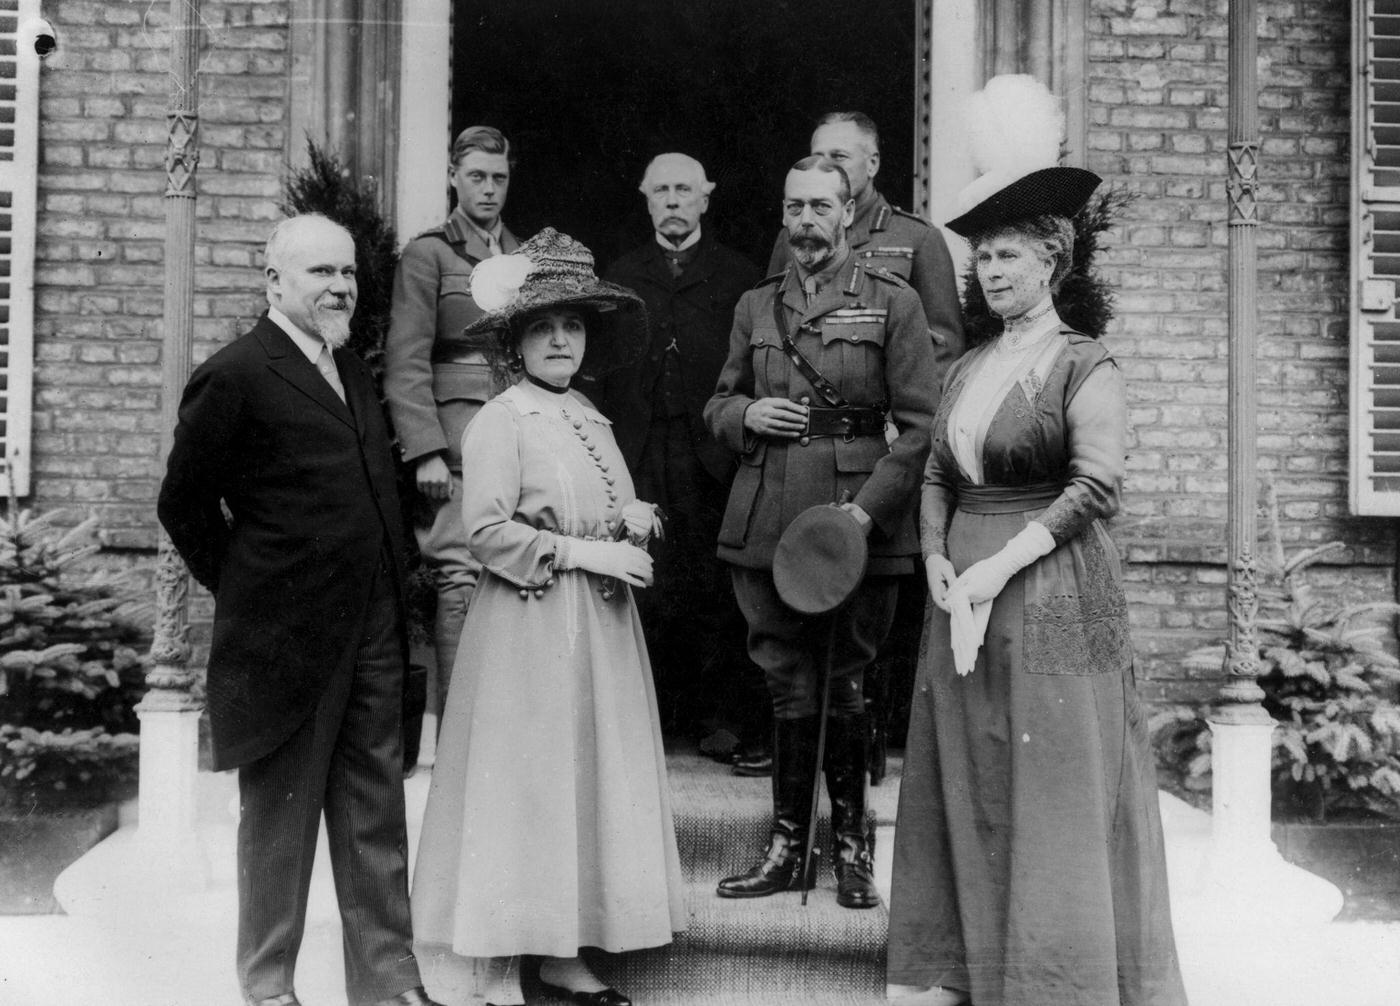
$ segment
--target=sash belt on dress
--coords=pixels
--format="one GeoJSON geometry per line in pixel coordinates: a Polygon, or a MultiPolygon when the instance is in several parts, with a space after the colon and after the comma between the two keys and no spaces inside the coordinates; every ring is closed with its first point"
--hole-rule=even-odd
{"type": "Polygon", "coordinates": [[[967,482],[959,485],[957,507],[965,512],[980,514],[1009,514],[1041,509],[1050,505],[1063,492],[1064,484],[1057,482],[1044,482],[1015,485],[976,485],[967,482]]]}

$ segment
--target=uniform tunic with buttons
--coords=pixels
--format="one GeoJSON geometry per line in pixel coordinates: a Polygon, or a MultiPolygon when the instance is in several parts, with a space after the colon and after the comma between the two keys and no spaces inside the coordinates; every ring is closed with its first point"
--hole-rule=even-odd
{"type": "Polygon", "coordinates": [[[853,253],[809,306],[795,267],[767,280],[741,298],[735,314],[729,356],[704,415],[711,431],[740,458],[719,538],[718,556],[733,565],[768,570],[780,535],[796,515],[812,505],[837,502],[845,491],[872,519],[869,573],[896,574],[914,571],[919,546],[913,515],[916,492],[929,447],[929,430],[938,398],[935,353],[919,298],[905,282],[892,274],[863,268],[853,253]],[[789,334],[799,350],[850,405],[887,411],[897,435],[891,442],[880,432],[847,438],[839,436],[804,439],[757,438],[743,426],[747,406],[763,397],[780,397],[818,408],[828,404],[785,354],[773,313],[773,300],[780,297],[789,334]]]}
{"type": "MultiPolygon", "coordinates": [[[[918,295],[935,343],[936,389],[940,387],[948,368],[962,355],[965,345],[955,267],[941,231],[923,218],[892,205],[872,186],[857,203],[855,216],[846,236],[854,258],[863,267],[888,271],[906,281],[918,295]]],[[[785,232],[778,235],[771,255],[768,272],[775,275],[792,261],[785,232]]]]}
{"type": "Polygon", "coordinates": [[[646,646],[630,591],[624,583],[607,592],[601,577],[577,569],[555,570],[555,559],[572,539],[611,539],[634,487],[606,419],[572,394],[554,394],[524,382],[489,401],[468,428],[462,446],[474,467],[460,500],[469,544],[484,570],[467,616],[459,662],[449,695],[413,881],[414,934],[424,953],[481,957],[526,954],[572,956],[581,945],[619,951],[664,945],[685,925],[681,875],[666,784],[664,755],[646,646]]]}

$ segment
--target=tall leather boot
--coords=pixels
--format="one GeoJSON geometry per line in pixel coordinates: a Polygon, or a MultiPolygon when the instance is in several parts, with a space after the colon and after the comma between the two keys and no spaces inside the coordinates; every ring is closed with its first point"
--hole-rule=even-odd
{"type": "Polygon", "coordinates": [[[765,897],[786,890],[811,889],[815,884],[815,862],[804,880],[800,875],[810,810],[811,790],[815,771],[819,717],[808,717],[795,720],[776,720],[774,726],[774,756],[773,789],[775,817],[767,849],[762,860],[744,873],[722,879],[717,888],[717,896],[729,898],[765,897]]]}
{"type": "Polygon", "coordinates": [[[869,754],[868,716],[860,715],[829,718],[824,769],[832,808],[833,868],[838,883],[837,902],[843,907],[857,909],[878,907],[880,901],[873,877],[873,838],[866,817],[866,776],[869,754]]]}

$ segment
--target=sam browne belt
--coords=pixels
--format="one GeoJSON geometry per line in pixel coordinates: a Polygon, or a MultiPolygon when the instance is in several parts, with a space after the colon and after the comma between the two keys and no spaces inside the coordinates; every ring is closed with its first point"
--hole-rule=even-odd
{"type": "Polygon", "coordinates": [[[883,435],[885,426],[885,411],[877,407],[826,408],[810,407],[807,416],[807,423],[801,435],[804,438],[841,437],[848,439],[863,436],[883,435]]]}

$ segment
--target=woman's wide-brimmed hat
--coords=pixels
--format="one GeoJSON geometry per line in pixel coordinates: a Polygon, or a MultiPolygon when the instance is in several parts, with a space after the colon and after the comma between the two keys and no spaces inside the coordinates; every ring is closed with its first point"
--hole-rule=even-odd
{"type": "Polygon", "coordinates": [[[474,267],[471,277],[472,297],[485,314],[466,328],[466,334],[498,333],[506,346],[514,324],[530,314],[553,309],[580,309],[592,315],[587,327],[587,341],[581,370],[595,376],[623,367],[637,359],[645,349],[647,336],[643,300],[630,289],[597,278],[592,252],[580,242],[551,228],[545,228],[510,254],[491,257],[474,267]]]}
{"type": "Polygon", "coordinates": [[[967,110],[969,137],[974,163],[982,174],[959,193],[957,203],[960,213],[946,224],[954,232],[969,238],[995,227],[1049,213],[1073,219],[1102,181],[1098,175],[1081,168],[1058,165],[1064,118],[1057,98],[1030,75],[1003,75],[990,79],[982,90],[970,97],[967,110]]]}

